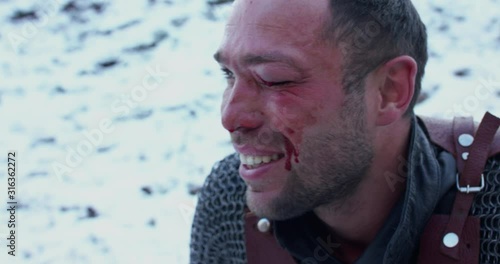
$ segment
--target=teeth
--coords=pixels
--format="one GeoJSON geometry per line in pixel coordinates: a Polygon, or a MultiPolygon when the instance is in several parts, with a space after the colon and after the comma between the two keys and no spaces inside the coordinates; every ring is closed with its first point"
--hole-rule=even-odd
{"type": "Polygon", "coordinates": [[[246,163],[249,165],[254,165],[254,158],[253,156],[249,156],[247,157],[246,158],[246,163]]]}
{"type": "Polygon", "coordinates": [[[241,154],[240,155],[240,160],[242,164],[251,166],[256,165],[270,163],[271,161],[278,160],[279,156],[278,154],[275,154],[271,156],[248,156],[241,154]]]}

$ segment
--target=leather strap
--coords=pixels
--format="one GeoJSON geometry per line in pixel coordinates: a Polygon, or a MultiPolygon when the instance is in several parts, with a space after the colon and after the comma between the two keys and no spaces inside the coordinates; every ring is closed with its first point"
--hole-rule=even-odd
{"type": "Polygon", "coordinates": [[[478,175],[482,174],[483,169],[486,164],[490,147],[495,135],[495,134],[500,126],[500,119],[494,116],[487,112],[484,117],[478,129],[476,138],[473,143],[471,149],[470,153],[463,172],[463,178],[460,180],[465,184],[479,184],[479,179],[478,175]]]}
{"type": "Polygon", "coordinates": [[[453,138],[455,139],[454,143],[455,147],[457,169],[458,169],[459,173],[463,172],[465,161],[462,155],[468,153],[468,146],[463,146],[458,143],[460,136],[470,135],[472,138],[474,134],[474,123],[472,117],[455,117],[453,121],[453,138]]]}
{"type": "Polygon", "coordinates": [[[480,218],[468,216],[460,238],[460,243],[455,247],[459,248],[460,259],[456,260],[446,255],[440,253],[440,248],[442,244],[443,238],[442,236],[449,221],[450,215],[444,215],[434,214],[428,222],[426,227],[420,238],[420,249],[417,264],[474,264],[479,262],[480,248],[480,218]]]}
{"type": "MultiPolygon", "coordinates": [[[[451,136],[453,133],[453,120],[440,119],[436,118],[426,117],[419,117],[425,126],[427,130],[431,140],[434,144],[439,146],[456,157],[457,155],[454,142],[455,142],[454,138],[451,136]]],[[[488,156],[491,157],[500,154],[500,130],[498,130],[492,143],[489,152],[488,156]]]]}
{"type": "MultiPolygon", "coordinates": [[[[462,231],[466,221],[470,207],[473,201],[474,195],[470,194],[464,195],[458,192],[453,207],[452,213],[450,217],[443,236],[454,233],[460,240],[462,237],[462,231]]],[[[472,117],[455,117],[453,123],[453,135],[455,148],[457,169],[461,176],[465,166],[465,159],[461,156],[469,152],[468,151],[469,146],[465,146],[459,143],[459,138],[461,137],[468,136],[473,137],[474,133],[474,125],[472,117]]],[[[441,243],[441,250],[444,254],[457,260],[459,259],[459,247],[457,246],[450,248],[441,243]]],[[[474,180],[472,176],[470,180],[474,180]]]]}
{"type": "MultiPolygon", "coordinates": [[[[473,135],[471,128],[473,133],[473,124],[470,119],[466,121],[467,123],[463,124],[464,119],[455,119],[454,126],[454,135],[457,155],[456,156],[457,164],[460,180],[460,187],[467,186],[467,192],[458,190],[450,217],[450,219],[443,234],[443,238],[448,234],[456,234],[459,239],[459,243],[462,243],[462,232],[475,196],[475,192],[469,192],[469,186],[476,187],[481,185],[483,169],[487,161],[491,143],[500,124],[500,120],[489,113],[486,113],[475,135],[473,143],[469,148],[462,146],[459,142],[459,137],[465,134],[473,135]],[[468,153],[467,161],[462,157],[463,153],[468,153]]],[[[446,255],[456,260],[460,259],[460,246],[447,247],[441,242],[441,252],[446,255]]]]}

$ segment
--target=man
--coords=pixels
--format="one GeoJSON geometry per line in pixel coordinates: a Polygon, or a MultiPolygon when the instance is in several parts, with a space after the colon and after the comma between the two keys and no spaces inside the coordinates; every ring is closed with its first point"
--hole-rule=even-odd
{"type": "MultiPolygon", "coordinates": [[[[412,112],[419,93],[427,59],[426,30],[413,6],[409,0],[320,0],[314,1],[292,0],[237,0],[226,28],[225,38],[215,56],[227,79],[222,106],[222,125],[229,131],[237,153],[220,162],[214,169],[202,189],[192,229],[191,263],[245,263],[267,247],[257,248],[253,240],[247,219],[251,214],[263,219],[257,225],[262,232],[272,232],[272,239],[295,263],[415,263],[419,258],[419,241],[432,214],[438,212],[450,212],[455,192],[455,160],[452,155],[432,143],[422,122],[412,112]]],[[[499,179],[498,157],[488,161],[487,170],[496,171],[492,179],[499,179]]],[[[271,253],[263,263],[276,263],[271,253]]],[[[499,195],[500,188],[492,187],[495,195],[499,195]]],[[[485,262],[489,255],[480,255],[485,262]]]]}

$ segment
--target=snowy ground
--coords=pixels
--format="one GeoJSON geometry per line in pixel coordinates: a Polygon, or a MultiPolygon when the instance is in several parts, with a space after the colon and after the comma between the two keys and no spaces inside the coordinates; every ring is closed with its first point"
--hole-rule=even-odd
{"type": "MultiPolygon", "coordinates": [[[[18,154],[17,171],[18,228],[17,257],[8,257],[5,245],[7,234],[7,213],[0,213],[1,252],[0,263],[187,263],[190,225],[196,198],[189,194],[190,186],[201,184],[213,163],[232,151],[226,132],[220,126],[218,107],[224,81],[212,57],[222,33],[228,7],[213,9],[200,0],[98,1],[59,0],[37,1],[0,0],[0,164],[5,164],[0,173],[0,202],[7,203],[7,150],[16,150],[18,154]]],[[[459,1],[443,0],[438,1],[414,0],[429,30],[431,56],[424,83],[424,91],[428,98],[417,107],[417,113],[445,117],[457,114],[471,114],[480,119],[485,109],[500,115],[500,0],[459,1]]]]}

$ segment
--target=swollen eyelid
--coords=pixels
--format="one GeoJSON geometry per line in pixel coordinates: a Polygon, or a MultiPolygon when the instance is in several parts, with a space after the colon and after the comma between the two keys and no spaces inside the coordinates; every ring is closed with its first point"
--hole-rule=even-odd
{"type": "Polygon", "coordinates": [[[291,81],[285,81],[275,82],[271,82],[263,81],[263,84],[267,86],[281,86],[286,85],[291,83],[291,81]]]}

